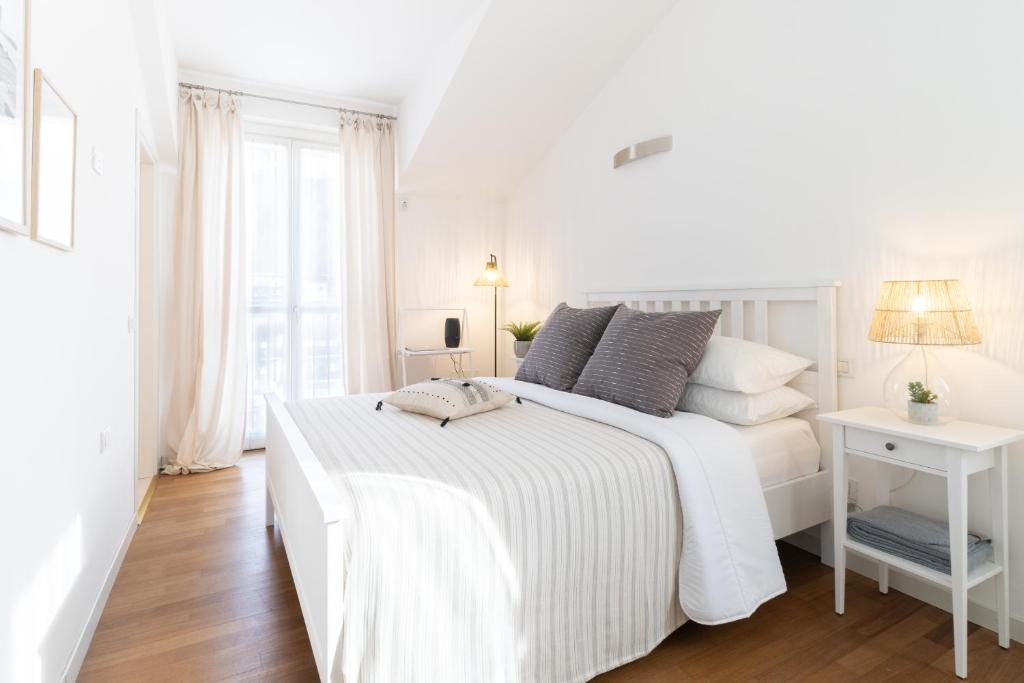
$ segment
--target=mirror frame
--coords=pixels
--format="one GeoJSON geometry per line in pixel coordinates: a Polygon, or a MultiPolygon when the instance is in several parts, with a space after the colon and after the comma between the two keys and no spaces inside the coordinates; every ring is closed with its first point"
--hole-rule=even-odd
{"type": "Polygon", "coordinates": [[[31,231],[33,240],[66,251],[73,251],[75,242],[75,211],[77,168],[77,130],[78,118],[75,111],[38,67],[34,71],[33,86],[32,149],[31,231]],[[49,88],[71,115],[74,125],[72,137],[71,212],[67,244],[40,235],[39,230],[40,148],[42,104],[43,90],[44,86],[49,88]]]}

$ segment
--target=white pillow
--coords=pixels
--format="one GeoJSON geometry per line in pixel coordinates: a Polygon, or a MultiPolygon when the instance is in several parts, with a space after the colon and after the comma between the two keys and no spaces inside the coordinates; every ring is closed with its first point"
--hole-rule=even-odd
{"type": "Polygon", "coordinates": [[[731,391],[737,391],[754,394],[763,392],[783,386],[811,365],[813,361],[759,343],[731,337],[715,336],[708,343],[701,361],[689,378],[689,382],[731,391]]]}
{"type": "Polygon", "coordinates": [[[376,405],[379,411],[384,403],[406,411],[426,415],[442,420],[441,427],[445,426],[449,420],[456,419],[502,407],[517,397],[486,382],[474,379],[434,379],[429,381],[414,384],[392,392],[376,405]]]}
{"type": "Polygon", "coordinates": [[[687,383],[679,407],[683,411],[701,414],[721,421],[739,425],[755,425],[790,416],[814,405],[814,400],[793,388],[784,386],[762,393],[750,394],[719,389],[698,384],[687,383]]]}

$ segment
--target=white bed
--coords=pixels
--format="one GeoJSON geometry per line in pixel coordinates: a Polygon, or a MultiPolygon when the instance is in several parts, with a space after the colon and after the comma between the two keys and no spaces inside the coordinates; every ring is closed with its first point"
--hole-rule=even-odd
{"type": "MultiPolygon", "coordinates": [[[[646,653],[684,620],[684,613],[705,624],[741,618],[785,588],[771,541],[829,519],[829,452],[808,444],[809,425],[798,418],[739,430],[688,413],[661,420],[602,402],[531,385],[513,386],[528,403],[454,423],[443,431],[421,416],[373,413],[369,396],[285,406],[270,396],[267,459],[268,525],[277,517],[322,680],[583,680],[646,653]],[[549,491],[548,496],[526,495],[522,491],[549,491]],[[525,455],[520,440],[532,443],[525,455]]],[[[588,295],[588,304],[617,300],[652,310],[723,307],[726,333],[744,334],[744,308],[751,308],[751,336],[787,348],[769,336],[769,314],[788,321],[785,305],[811,302],[812,312],[799,338],[817,349],[789,348],[817,359],[817,367],[793,382],[827,409],[834,407],[834,285],[794,286],[588,295]]]]}

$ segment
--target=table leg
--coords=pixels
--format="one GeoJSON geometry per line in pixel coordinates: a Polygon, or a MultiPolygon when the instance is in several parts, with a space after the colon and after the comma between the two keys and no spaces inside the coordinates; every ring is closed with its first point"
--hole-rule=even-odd
{"type": "Polygon", "coordinates": [[[1009,648],[1009,578],[1008,565],[1009,561],[1008,542],[1008,519],[1007,462],[1007,447],[1003,446],[997,452],[995,465],[989,472],[990,503],[992,510],[992,531],[993,561],[1002,567],[1002,572],[995,577],[998,641],[1001,648],[1009,648]]]}
{"type": "Polygon", "coordinates": [[[835,613],[842,615],[845,610],[845,581],[846,553],[843,545],[846,537],[847,521],[847,461],[845,451],[844,427],[835,426],[833,430],[833,525],[835,596],[835,613]]]}
{"type": "Polygon", "coordinates": [[[272,497],[271,495],[269,485],[265,489],[265,526],[270,527],[275,525],[275,511],[272,497]]]}
{"type": "MultiPolygon", "coordinates": [[[[876,505],[882,506],[890,503],[890,486],[889,469],[885,463],[878,462],[876,465],[876,505]]],[[[883,594],[887,594],[889,590],[889,568],[887,564],[883,562],[879,562],[878,567],[878,576],[879,592],[883,594]]]]}
{"type": "Polygon", "coordinates": [[[947,456],[947,486],[951,559],[952,603],[955,662],[955,674],[961,678],[966,678],[967,674],[967,489],[967,477],[963,469],[960,454],[951,450],[947,456]]]}

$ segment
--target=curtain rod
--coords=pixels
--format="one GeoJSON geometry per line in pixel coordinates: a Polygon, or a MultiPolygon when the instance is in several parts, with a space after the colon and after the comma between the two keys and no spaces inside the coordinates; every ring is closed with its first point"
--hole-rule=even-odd
{"type": "Polygon", "coordinates": [[[215,92],[239,96],[249,97],[284,103],[319,108],[345,113],[361,114],[391,120],[397,120],[397,117],[389,115],[344,108],[276,97],[249,93],[241,91],[225,89],[184,82],[179,82],[178,85],[183,87],[215,92]]]}

